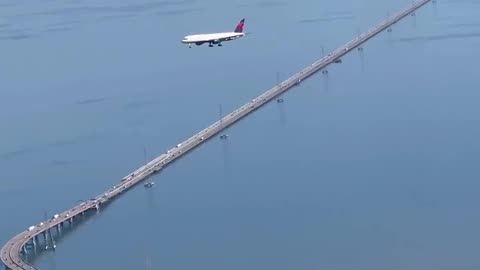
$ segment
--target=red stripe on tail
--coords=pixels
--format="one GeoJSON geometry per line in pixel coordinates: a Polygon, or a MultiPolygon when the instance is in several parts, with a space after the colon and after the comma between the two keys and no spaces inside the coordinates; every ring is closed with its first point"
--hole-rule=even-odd
{"type": "Polygon", "coordinates": [[[242,19],[237,26],[234,32],[243,32],[244,25],[245,19],[242,19]]]}

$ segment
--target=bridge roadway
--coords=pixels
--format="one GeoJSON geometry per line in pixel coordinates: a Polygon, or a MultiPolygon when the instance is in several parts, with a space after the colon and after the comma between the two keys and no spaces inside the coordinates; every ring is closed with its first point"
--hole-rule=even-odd
{"type": "Polygon", "coordinates": [[[6,243],[0,252],[0,257],[2,261],[8,269],[16,270],[25,269],[37,269],[22,260],[22,253],[26,252],[26,245],[34,241],[38,242],[41,235],[48,230],[63,226],[67,222],[71,223],[73,219],[93,209],[98,209],[103,204],[105,204],[128,189],[146,178],[155,172],[160,170],[168,164],[186,153],[203,142],[221,131],[228,126],[234,123],[286,91],[297,85],[302,81],[334,62],[341,57],[410,14],[432,0],[420,0],[386,20],[337,49],[323,58],[307,67],[246,104],[235,110],[228,115],[224,117],[148,163],[144,165],[122,179],[119,184],[94,198],[80,204],[38,225],[32,230],[23,231],[6,243]]]}

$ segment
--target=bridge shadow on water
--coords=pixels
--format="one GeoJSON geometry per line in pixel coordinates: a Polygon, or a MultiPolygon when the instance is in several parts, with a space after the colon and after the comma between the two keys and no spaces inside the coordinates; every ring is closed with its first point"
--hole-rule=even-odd
{"type": "Polygon", "coordinates": [[[224,177],[227,179],[231,177],[232,176],[231,159],[230,141],[228,139],[226,140],[221,140],[222,152],[223,167],[224,173],[224,177]]]}

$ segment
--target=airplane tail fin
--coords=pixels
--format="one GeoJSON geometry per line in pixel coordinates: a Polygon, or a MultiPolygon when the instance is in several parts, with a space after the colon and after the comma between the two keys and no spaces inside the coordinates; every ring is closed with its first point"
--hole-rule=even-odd
{"type": "Polygon", "coordinates": [[[239,33],[243,32],[243,30],[245,19],[242,19],[238,24],[236,27],[234,32],[239,33]]]}

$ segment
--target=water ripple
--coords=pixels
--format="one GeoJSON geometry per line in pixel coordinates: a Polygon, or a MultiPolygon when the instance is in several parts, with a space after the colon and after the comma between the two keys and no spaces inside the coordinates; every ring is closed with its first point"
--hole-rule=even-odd
{"type": "Polygon", "coordinates": [[[90,6],[72,7],[60,8],[44,11],[23,14],[18,16],[24,16],[65,15],[77,15],[100,14],[123,13],[137,13],[154,10],[160,8],[171,6],[177,6],[186,4],[191,2],[195,0],[184,0],[180,1],[155,1],[143,3],[131,4],[119,6],[90,6]]]}
{"type": "Polygon", "coordinates": [[[107,100],[107,98],[89,98],[91,99],[87,99],[81,100],[76,102],[75,104],[80,105],[85,105],[90,104],[103,102],[107,100]]]}
{"type": "Polygon", "coordinates": [[[417,40],[434,41],[441,40],[456,39],[475,38],[480,37],[480,33],[460,33],[456,34],[450,34],[440,35],[422,36],[418,36],[398,39],[399,41],[404,42],[419,41],[417,40]]]}
{"type": "Polygon", "coordinates": [[[309,23],[324,22],[328,22],[340,20],[349,20],[354,18],[354,16],[352,15],[338,15],[336,16],[328,16],[316,18],[300,20],[299,23],[309,23]]]}
{"type": "Polygon", "coordinates": [[[282,6],[285,6],[287,3],[283,1],[258,1],[258,2],[250,4],[242,4],[238,5],[239,7],[246,8],[270,8],[282,6]]]}

